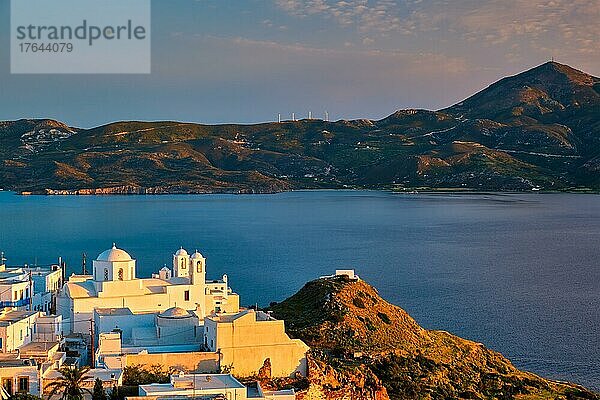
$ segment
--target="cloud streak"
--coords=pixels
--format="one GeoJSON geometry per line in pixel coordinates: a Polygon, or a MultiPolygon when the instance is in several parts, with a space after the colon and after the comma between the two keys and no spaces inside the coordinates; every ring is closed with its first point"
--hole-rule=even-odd
{"type": "Polygon", "coordinates": [[[600,35],[600,1],[595,0],[398,0],[274,0],[278,7],[294,17],[303,18],[318,16],[334,21],[340,27],[353,28],[362,35],[363,44],[373,45],[377,38],[393,36],[421,38],[428,37],[438,42],[446,39],[479,42],[492,46],[512,46],[507,54],[520,55],[533,51],[541,53],[560,53],[567,57],[588,56],[598,52],[598,39],[600,35]]]}
{"type": "Polygon", "coordinates": [[[315,15],[319,15],[333,21],[339,25],[345,27],[353,27],[362,33],[373,33],[386,34],[403,30],[402,21],[400,17],[395,13],[398,11],[398,4],[392,0],[378,0],[374,1],[362,0],[338,0],[334,1],[320,0],[275,0],[277,5],[292,16],[302,18],[315,15]]]}

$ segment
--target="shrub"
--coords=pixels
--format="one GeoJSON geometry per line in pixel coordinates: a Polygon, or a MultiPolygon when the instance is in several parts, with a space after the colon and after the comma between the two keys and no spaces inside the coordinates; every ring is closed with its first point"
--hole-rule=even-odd
{"type": "Polygon", "coordinates": [[[387,324],[391,324],[391,321],[388,315],[382,312],[378,312],[377,314],[380,319],[385,323],[387,324]]]}
{"type": "Polygon", "coordinates": [[[354,306],[355,306],[362,309],[366,308],[366,307],[363,300],[361,298],[355,297],[357,298],[354,298],[352,302],[353,302],[354,306]]]}

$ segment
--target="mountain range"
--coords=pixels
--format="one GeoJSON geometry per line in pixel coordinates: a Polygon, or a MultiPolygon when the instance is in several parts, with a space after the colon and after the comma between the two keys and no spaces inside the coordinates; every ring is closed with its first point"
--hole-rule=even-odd
{"type": "Polygon", "coordinates": [[[269,193],[298,189],[327,188],[364,188],[410,190],[417,188],[434,189],[511,191],[542,190],[600,190],[600,79],[563,64],[548,62],[520,74],[502,79],[463,101],[448,108],[436,111],[417,109],[400,110],[380,120],[369,119],[329,121],[311,119],[244,125],[229,124],[209,125],[165,121],[157,122],[122,121],[88,129],[77,128],[51,119],[32,119],[0,122],[0,188],[25,193],[61,194],[162,193],[269,193]]]}

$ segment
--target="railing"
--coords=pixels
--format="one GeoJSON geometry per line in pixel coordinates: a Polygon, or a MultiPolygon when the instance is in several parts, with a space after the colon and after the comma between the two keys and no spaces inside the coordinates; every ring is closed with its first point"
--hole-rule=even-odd
{"type": "Polygon", "coordinates": [[[20,307],[29,305],[30,301],[31,300],[29,298],[21,299],[21,300],[13,301],[4,301],[0,302],[0,308],[11,307],[20,307]]]}

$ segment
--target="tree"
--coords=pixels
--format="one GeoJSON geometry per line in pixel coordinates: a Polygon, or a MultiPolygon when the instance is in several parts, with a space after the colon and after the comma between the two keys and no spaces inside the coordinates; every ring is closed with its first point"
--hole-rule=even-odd
{"type": "Polygon", "coordinates": [[[147,366],[139,365],[125,366],[123,373],[123,386],[136,386],[144,384],[159,383],[168,383],[170,380],[170,371],[166,370],[162,365],[157,364],[155,365],[147,366]]]}
{"type": "Polygon", "coordinates": [[[116,386],[114,386],[110,394],[109,399],[110,400],[121,400],[123,397],[120,392],[119,388],[116,386]]]}
{"type": "Polygon", "coordinates": [[[58,393],[62,393],[61,400],[83,400],[85,392],[91,394],[89,390],[83,387],[84,380],[90,377],[85,374],[89,371],[90,367],[86,366],[80,367],[67,367],[65,366],[59,369],[61,376],[57,379],[48,384],[47,388],[50,389],[49,396],[49,400],[58,393]]]}
{"type": "Polygon", "coordinates": [[[92,394],[92,400],[107,400],[107,398],[105,390],[104,390],[102,381],[98,378],[96,378],[92,394]]]}

